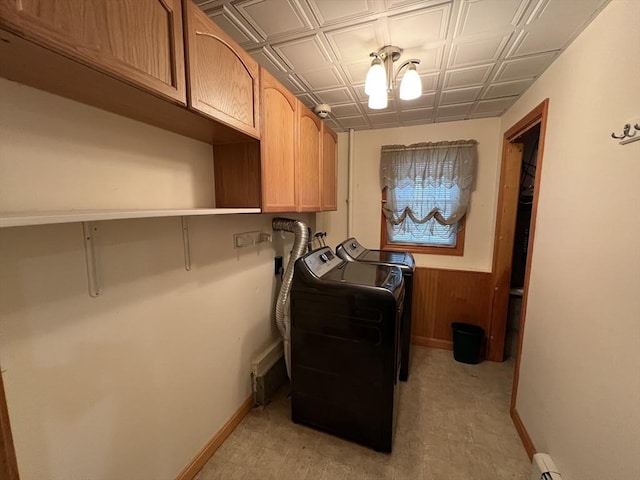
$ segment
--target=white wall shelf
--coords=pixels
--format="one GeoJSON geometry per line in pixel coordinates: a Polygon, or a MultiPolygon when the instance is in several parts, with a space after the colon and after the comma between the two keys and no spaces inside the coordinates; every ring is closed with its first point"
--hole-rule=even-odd
{"type": "Polygon", "coordinates": [[[63,223],[84,222],[124,219],[162,217],[208,215],[243,214],[250,213],[261,213],[260,208],[196,208],[192,209],[170,209],[148,210],[119,210],[115,209],[103,210],[44,211],[37,211],[10,213],[0,213],[0,228],[63,223]]]}

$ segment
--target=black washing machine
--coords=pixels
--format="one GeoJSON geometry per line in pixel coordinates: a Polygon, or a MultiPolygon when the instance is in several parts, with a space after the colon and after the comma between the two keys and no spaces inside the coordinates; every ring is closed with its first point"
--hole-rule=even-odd
{"type": "Polygon", "coordinates": [[[404,296],[404,282],[399,268],[346,262],[335,255],[328,246],[309,253],[296,261],[291,293],[291,397],[293,421],[320,429],[384,452],[391,452],[397,405],[398,377],[400,362],[400,327],[404,296]]]}
{"type": "Polygon", "coordinates": [[[400,380],[407,381],[409,373],[409,358],[411,335],[412,300],[413,282],[413,278],[415,267],[415,261],[413,255],[408,252],[399,252],[387,250],[369,250],[364,247],[354,238],[349,238],[336,247],[336,254],[344,260],[352,262],[363,262],[371,264],[381,265],[396,266],[400,268],[403,274],[406,294],[404,304],[404,310],[401,328],[401,359],[400,380]]]}

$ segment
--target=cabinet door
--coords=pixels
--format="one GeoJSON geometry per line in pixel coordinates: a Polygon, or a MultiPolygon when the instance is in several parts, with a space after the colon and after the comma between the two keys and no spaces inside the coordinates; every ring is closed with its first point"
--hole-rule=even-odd
{"type": "Polygon", "coordinates": [[[299,114],[298,133],[298,154],[296,160],[296,175],[297,211],[321,211],[321,204],[322,167],[321,158],[321,132],[322,122],[318,117],[301,103],[298,103],[299,114]]]}
{"type": "Polygon", "coordinates": [[[0,0],[0,27],[26,39],[129,83],[180,104],[186,104],[181,0],[0,0]]]}
{"type": "Polygon", "coordinates": [[[322,128],[322,211],[333,210],[337,210],[337,135],[323,121],[322,128]]]}
{"type": "Polygon", "coordinates": [[[297,99],[283,86],[265,70],[261,68],[262,104],[262,134],[261,138],[262,182],[262,212],[296,212],[295,168],[296,148],[297,99]]]}
{"type": "Polygon", "coordinates": [[[189,81],[188,101],[191,108],[259,139],[259,65],[230,37],[190,0],[185,0],[187,73],[189,81]]]}

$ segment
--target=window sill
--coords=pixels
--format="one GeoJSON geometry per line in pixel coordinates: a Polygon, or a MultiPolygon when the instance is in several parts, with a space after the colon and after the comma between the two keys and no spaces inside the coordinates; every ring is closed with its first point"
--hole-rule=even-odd
{"type": "Polygon", "coordinates": [[[418,254],[457,256],[464,256],[465,230],[465,219],[461,219],[462,225],[457,234],[456,247],[423,246],[412,244],[390,243],[387,242],[386,222],[383,215],[382,220],[380,247],[382,250],[386,250],[408,252],[418,254]]]}

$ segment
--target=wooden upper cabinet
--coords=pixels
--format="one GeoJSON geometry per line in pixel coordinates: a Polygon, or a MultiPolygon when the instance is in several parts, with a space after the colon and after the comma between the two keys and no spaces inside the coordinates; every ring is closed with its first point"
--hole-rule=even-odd
{"type": "Polygon", "coordinates": [[[321,211],[322,194],[321,190],[322,180],[321,145],[321,137],[322,121],[299,101],[298,106],[298,136],[297,140],[298,152],[296,160],[296,177],[297,211],[321,211]]]}
{"type": "Polygon", "coordinates": [[[322,127],[322,211],[333,210],[337,210],[337,136],[335,132],[323,122],[322,127]]]}
{"type": "Polygon", "coordinates": [[[297,135],[296,131],[297,119],[297,100],[292,94],[264,69],[260,69],[261,73],[262,107],[261,164],[262,212],[296,212],[296,148],[297,135]]]}
{"type": "Polygon", "coordinates": [[[129,83],[180,104],[186,104],[181,0],[0,0],[0,27],[28,40],[129,83]]]}
{"type": "Polygon", "coordinates": [[[260,137],[259,100],[259,67],[256,61],[251,57],[229,36],[190,0],[185,0],[187,73],[189,80],[188,100],[191,108],[240,130],[256,138],[260,137]]]}

